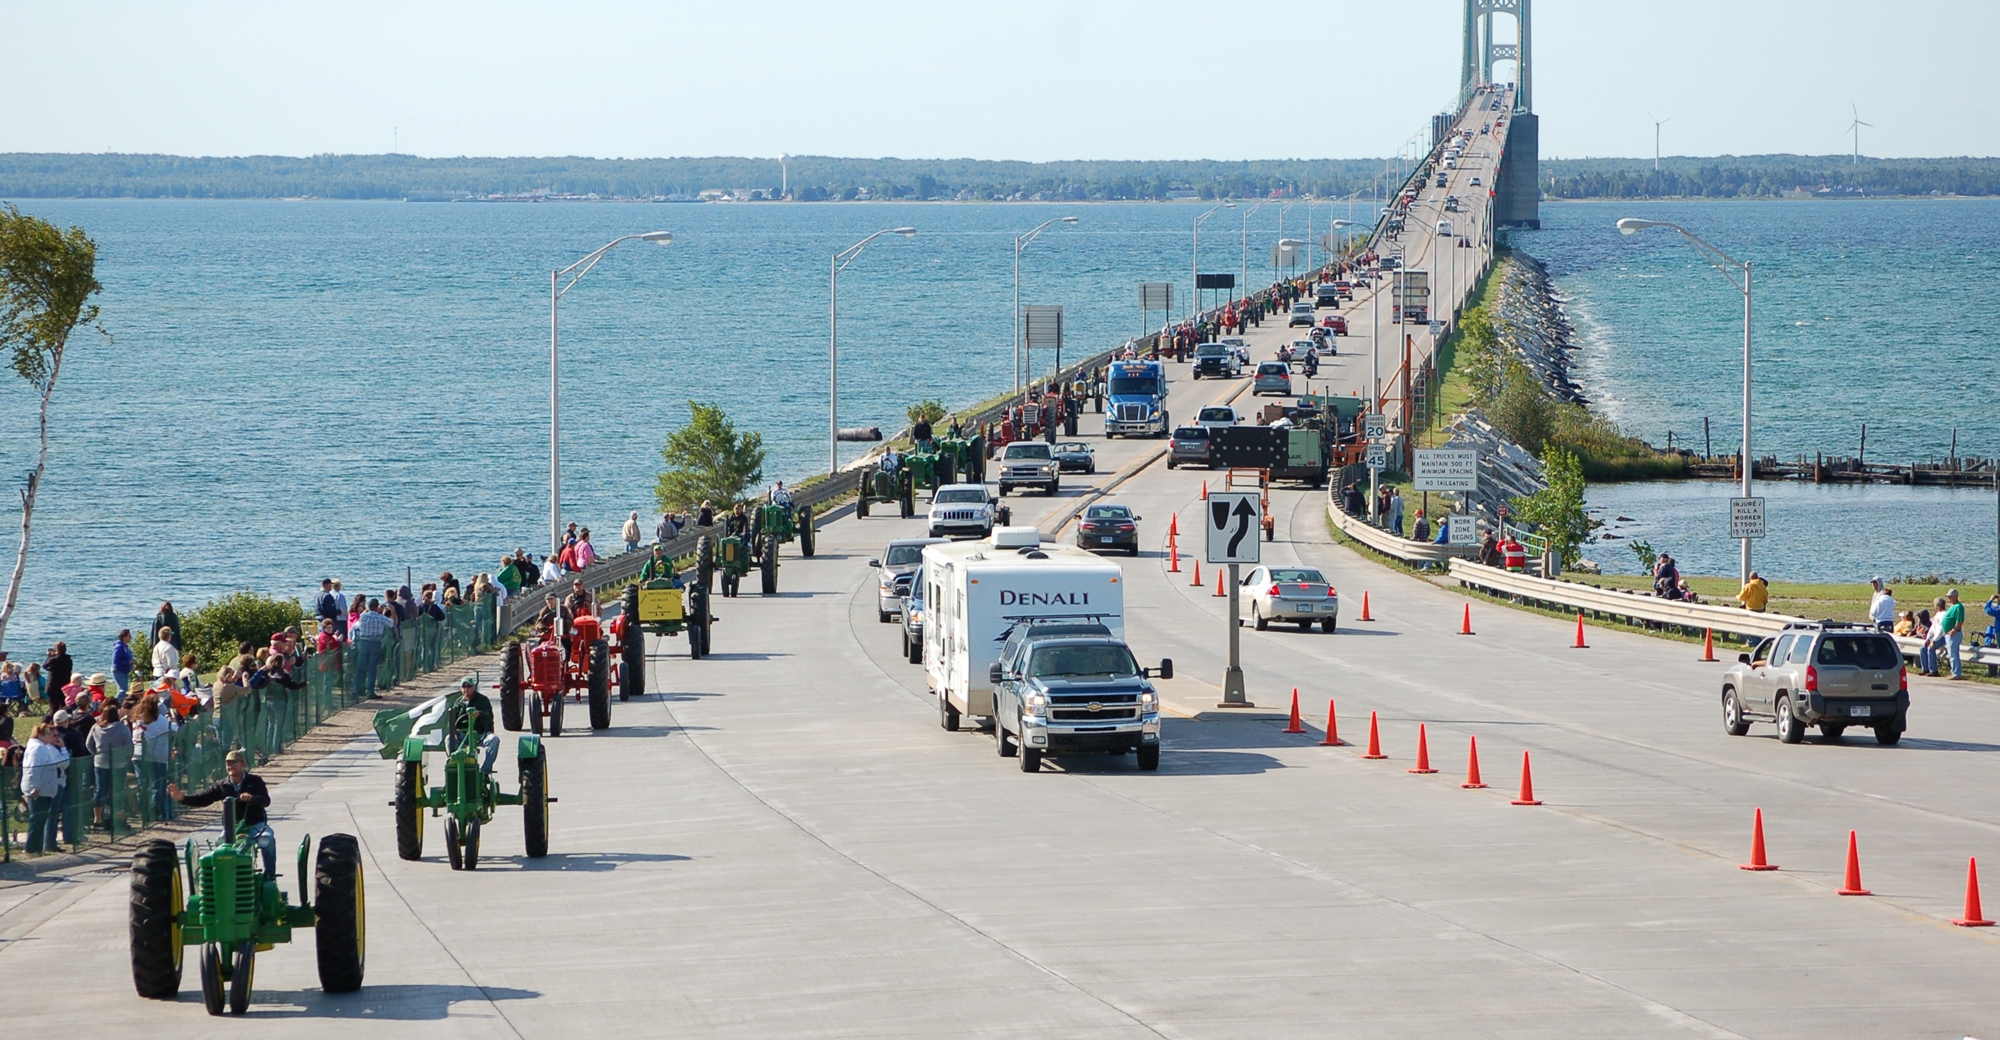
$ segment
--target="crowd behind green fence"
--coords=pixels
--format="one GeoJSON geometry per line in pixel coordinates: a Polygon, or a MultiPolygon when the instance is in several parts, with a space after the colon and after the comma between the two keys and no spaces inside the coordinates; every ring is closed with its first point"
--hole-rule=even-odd
{"type": "MultiPolygon", "coordinates": [[[[255,766],[264,763],[336,713],[358,702],[359,688],[352,646],[304,655],[304,686],[292,691],[275,682],[219,706],[210,704],[193,712],[172,734],[165,769],[135,761],[130,746],[113,750],[110,769],[97,768],[90,754],[72,755],[62,796],[52,805],[56,843],[51,849],[28,841],[32,814],[21,790],[22,768],[16,764],[0,768],[0,858],[10,863],[17,855],[75,851],[121,838],[176,814],[178,808],[165,795],[169,781],[186,790],[203,790],[225,777],[224,756],[232,749],[243,750],[255,766]]],[[[494,599],[445,607],[443,620],[421,615],[403,623],[386,638],[374,685],[378,693],[487,649],[499,642],[494,599]]],[[[17,735],[24,744],[31,720],[22,718],[17,735]]],[[[142,688],[134,676],[133,691],[142,688]]]]}

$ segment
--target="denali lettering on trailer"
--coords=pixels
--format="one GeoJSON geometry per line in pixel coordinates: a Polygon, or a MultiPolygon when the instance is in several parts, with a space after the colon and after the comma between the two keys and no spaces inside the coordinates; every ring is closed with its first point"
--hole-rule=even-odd
{"type": "Polygon", "coordinates": [[[1089,596],[1088,592],[1019,592],[1003,589],[1000,594],[1001,606],[1019,606],[1023,605],[1042,606],[1054,605],[1077,606],[1089,606],[1089,596]]]}

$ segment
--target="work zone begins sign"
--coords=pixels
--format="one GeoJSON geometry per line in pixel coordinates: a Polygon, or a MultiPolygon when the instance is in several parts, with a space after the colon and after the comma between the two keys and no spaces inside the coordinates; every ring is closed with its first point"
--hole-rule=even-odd
{"type": "Polygon", "coordinates": [[[1261,496],[1256,492],[1210,491],[1206,505],[1206,560],[1212,564],[1255,564],[1260,562],[1260,535],[1262,524],[1261,496]]]}
{"type": "Polygon", "coordinates": [[[1412,476],[1414,489],[1420,491],[1476,491],[1478,484],[1478,464],[1477,451],[1468,449],[1415,449],[1412,476]]]}

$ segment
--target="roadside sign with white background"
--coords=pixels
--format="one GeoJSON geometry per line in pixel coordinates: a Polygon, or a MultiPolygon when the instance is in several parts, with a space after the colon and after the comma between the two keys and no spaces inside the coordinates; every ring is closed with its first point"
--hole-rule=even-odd
{"type": "Polygon", "coordinates": [[[1766,537],[1766,522],[1765,499],[1761,497],[1732,497],[1730,501],[1730,538],[1735,539],[1761,539],[1766,537]]]}
{"type": "Polygon", "coordinates": [[[1419,491],[1470,491],[1478,489],[1477,451],[1469,449],[1416,449],[1414,453],[1413,488],[1419,491]]]}
{"type": "Polygon", "coordinates": [[[1476,520],[1471,514],[1452,514],[1447,522],[1448,544],[1455,547],[1478,545],[1476,520]]]}
{"type": "Polygon", "coordinates": [[[1255,564],[1260,562],[1260,535],[1262,527],[1261,500],[1258,492],[1222,491],[1209,491],[1206,506],[1206,560],[1211,564],[1255,564]]]}
{"type": "Polygon", "coordinates": [[[1365,416],[1363,420],[1364,436],[1369,439],[1380,439],[1386,435],[1386,417],[1378,413],[1365,416]]]}
{"type": "Polygon", "coordinates": [[[1367,449],[1366,460],[1367,467],[1372,470],[1381,470],[1386,468],[1387,459],[1386,446],[1379,444],[1370,444],[1367,449]]]}

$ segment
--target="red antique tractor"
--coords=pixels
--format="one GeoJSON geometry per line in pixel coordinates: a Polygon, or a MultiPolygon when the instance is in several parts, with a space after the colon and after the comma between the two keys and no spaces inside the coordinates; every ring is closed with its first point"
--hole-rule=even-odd
{"type": "Polygon", "coordinates": [[[502,726],[511,731],[522,730],[524,713],[532,732],[558,736],[562,735],[565,703],[572,697],[587,701],[591,728],[598,731],[610,726],[610,651],[598,617],[581,613],[570,622],[567,639],[557,637],[560,619],[547,621],[535,642],[524,651],[519,641],[510,641],[504,650],[500,682],[502,726]]]}

